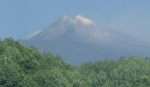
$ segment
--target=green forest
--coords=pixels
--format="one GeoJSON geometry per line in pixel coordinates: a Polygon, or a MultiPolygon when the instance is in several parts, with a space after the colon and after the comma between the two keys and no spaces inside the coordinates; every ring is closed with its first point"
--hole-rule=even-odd
{"type": "Polygon", "coordinates": [[[40,52],[37,47],[31,46],[25,46],[23,45],[11,38],[5,38],[7,39],[0,40],[0,87],[150,87],[150,58],[148,57],[131,56],[131,55],[119,58],[118,60],[107,60],[92,62],[87,62],[80,65],[73,65],[65,63],[62,58],[58,55],[54,55],[49,52],[40,52]]]}

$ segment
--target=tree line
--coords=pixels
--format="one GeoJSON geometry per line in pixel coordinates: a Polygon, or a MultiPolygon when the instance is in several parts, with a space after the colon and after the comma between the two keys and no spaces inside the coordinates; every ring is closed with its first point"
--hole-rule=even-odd
{"type": "Polygon", "coordinates": [[[62,58],[58,55],[54,55],[49,52],[40,52],[37,47],[31,46],[25,46],[23,45],[11,38],[7,38],[3,40],[0,40],[0,87],[149,87],[150,85],[150,58],[146,57],[133,56],[121,57],[120,59],[116,60],[107,60],[92,62],[83,63],[83,64],[76,66],[69,64],[65,63],[62,58]]]}

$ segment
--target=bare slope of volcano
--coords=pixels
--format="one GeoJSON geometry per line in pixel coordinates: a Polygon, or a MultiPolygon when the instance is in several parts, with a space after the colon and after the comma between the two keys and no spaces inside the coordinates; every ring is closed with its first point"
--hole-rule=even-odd
{"type": "Polygon", "coordinates": [[[43,30],[37,33],[34,33],[26,37],[31,37],[20,40],[23,44],[30,45],[34,45],[38,47],[43,51],[49,51],[55,54],[57,54],[61,55],[66,62],[69,63],[77,64],[89,61],[93,61],[107,59],[113,59],[118,58],[121,56],[127,55],[129,54],[145,56],[149,56],[148,49],[149,51],[149,47],[145,44],[139,40],[123,33],[118,31],[112,30],[98,25],[93,21],[80,15],[77,16],[73,18],[69,18],[68,16],[63,16],[60,18],[55,22],[54,23],[43,30]]]}

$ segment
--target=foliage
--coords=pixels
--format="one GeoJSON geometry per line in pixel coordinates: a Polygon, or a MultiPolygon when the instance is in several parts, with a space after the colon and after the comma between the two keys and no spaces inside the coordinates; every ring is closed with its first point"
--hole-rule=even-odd
{"type": "MultiPolygon", "coordinates": [[[[7,38],[3,40],[0,40],[0,86],[3,87],[72,87],[79,84],[80,85],[80,81],[77,82],[77,80],[82,80],[82,79],[77,71],[74,67],[68,64],[64,63],[61,57],[59,56],[55,56],[50,53],[41,53],[36,47],[30,46],[28,47],[21,44],[17,41],[15,41],[11,38],[7,38]]],[[[83,82],[83,83],[81,85],[87,85],[83,82]]]]}
{"type": "Polygon", "coordinates": [[[77,67],[65,63],[60,56],[56,56],[52,54],[47,52],[41,53],[38,49],[38,48],[32,46],[28,46],[28,47],[21,44],[17,41],[15,41],[11,38],[7,38],[3,40],[0,40],[0,87],[149,87],[150,85],[150,58],[146,57],[145,59],[144,57],[132,56],[122,57],[118,60],[108,60],[92,62],[88,62],[80,65],[77,67]]]}
{"type": "Polygon", "coordinates": [[[82,76],[86,77],[86,81],[87,80],[89,84],[90,82],[90,87],[149,87],[150,85],[150,66],[150,61],[142,57],[134,56],[130,56],[126,57],[123,57],[116,61],[108,60],[104,61],[100,61],[93,63],[87,63],[83,64],[79,67],[79,71],[81,75],[82,76]]]}

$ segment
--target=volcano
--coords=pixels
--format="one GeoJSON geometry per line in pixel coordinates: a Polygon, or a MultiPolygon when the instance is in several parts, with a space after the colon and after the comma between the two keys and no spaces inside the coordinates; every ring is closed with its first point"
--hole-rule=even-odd
{"type": "Polygon", "coordinates": [[[74,16],[76,17],[71,18],[67,16],[63,16],[59,18],[59,19],[52,24],[46,28],[40,31],[35,32],[20,40],[20,42],[26,45],[32,45],[36,46],[42,51],[50,51],[51,53],[61,55],[65,62],[73,64],[80,64],[84,62],[95,61],[109,59],[116,59],[122,56],[128,55],[130,54],[140,56],[150,56],[149,52],[149,48],[150,48],[148,44],[139,40],[138,39],[119,31],[114,30],[101,26],[97,24],[93,21],[87,18],[80,15],[74,16]]]}

